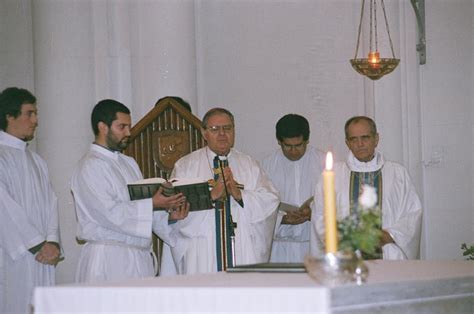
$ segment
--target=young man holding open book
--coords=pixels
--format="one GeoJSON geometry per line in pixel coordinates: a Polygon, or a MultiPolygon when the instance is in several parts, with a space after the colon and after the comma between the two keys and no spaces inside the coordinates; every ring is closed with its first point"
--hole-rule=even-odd
{"type": "Polygon", "coordinates": [[[222,108],[215,108],[208,111],[203,118],[201,131],[208,145],[185,156],[176,162],[171,178],[198,178],[205,181],[212,180],[211,196],[215,206],[206,210],[192,211],[187,218],[177,222],[173,227],[176,231],[176,245],[164,250],[163,255],[162,271],[167,274],[177,273],[181,274],[204,273],[222,271],[237,265],[263,263],[269,260],[272,238],[276,217],[276,209],[279,203],[277,192],[256,161],[251,157],[234,149],[235,128],[233,115],[227,110],[222,108]],[[170,259],[167,254],[173,255],[170,259]]]}
{"type": "Polygon", "coordinates": [[[130,200],[127,184],[143,178],[136,161],[132,158],[119,152],[129,144],[131,121],[129,108],[113,99],[101,100],[94,108],[91,118],[95,139],[89,150],[79,162],[72,178],[71,188],[73,193],[78,221],[78,239],[86,242],[81,251],[76,274],[76,282],[92,282],[151,276],[155,275],[151,250],[152,228],[165,241],[174,246],[174,239],[168,226],[168,219],[179,220],[187,216],[189,205],[181,193],[167,197],[162,194],[162,188],[155,192],[151,197],[140,200],[130,200]],[[158,208],[174,209],[166,211],[160,210],[154,211],[158,208]]]}
{"type": "Polygon", "coordinates": [[[262,165],[280,194],[281,202],[279,208],[280,213],[284,215],[280,223],[277,223],[272,249],[271,262],[290,263],[303,263],[304,256],[309,253],[309,246],[311,211],[310,204],[313,199],[314,190],[323,169],[324,153],[314,147],[308,145],[310,133],[309,123],[305,117],[295,114],[288,114],[279,119],[276,125],[276,137],[280,148],[268,156],[263,160],[262,165]]]}

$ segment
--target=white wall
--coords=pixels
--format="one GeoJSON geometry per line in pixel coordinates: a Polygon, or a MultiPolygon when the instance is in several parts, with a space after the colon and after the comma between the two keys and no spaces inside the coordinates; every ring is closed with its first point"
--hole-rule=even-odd
{"type": "Polygon", "coordinates": [[[290,112],[302,114],[309,119],[312,131],[310,142],[321,149],[335,151],[335,157],[341,159],[346,153],[343,135],[343,123],[351,116],[364,113],[364,79],[351,68],[349,59],[354,57],[357,30],[360,14],[360,3],[352,1],[235,1],[229,2],[201,1],[196,13],[200,17],[198,27],[200,48],[197,53],[201,55],[199,76],[200,90],[199,104],[201,113],[214,106],[230,107],[235,115],[237,132],[236,147],[260,159],[277,146],[274,127],[280,117],[290,112]]]}
{"type": "Polygon", "coordinates": [[[30,90],[34,90],[33,71],[33,47],[32,30],[31,5],[29,0],[20,0],[16,1],[12,0],[2,0],[0,3],[0,87],[2,90],[7,87],[20,85],[30,90]],[[15,31],[12,31],[13,27],[15,31]]]}
{"type": "Polygon", "coordinates": [[[464,242],[473,244],[474,240],[473,199],[473,130],[473,65],[473,2],[469,0],[439,1],[426,2],[427,54],[427,64],[421,68],[422,121],[424,136],[425,183],[425,196],[426,236],[429,240],[426,247],[427,257],[433,259],[446,259],[457,258],[461,255],[460,245],[464,242]]]}
{"type": "Polygon", "coordinates": [[[223,106],[235,113],[237,128],[237,148],[253,155],[258,159],[277,147],[274,137],[274,123],[284,114],[293,112],[305,115],[311,123],[311,143],[324,150],[332,149],[339,160],[346,155],[342,125],[351,115],[367,113],[378,120],[382,141],[380,147],[389,157],[406,165],[414,179],[425,204],[425,233],[424,257],[431,259],[461,259],[460,243],[474,243],[473,220],[474,171],[472,166],[474,153],[473,92],[473,26],[474,6],[471,0],[426,1],[428,64],[419,67],[416,53],[416,23],[409,1],[393,1],[386,4],[396,53],[402,60],[398,69],[380,81],[372,82],[355,73],[348,61],[354,54],[360,10],[360,0],[300,0],[174,1],[158,0],[138,1],[0,0],[0,89],[14,85],[26,87],[38,94],[40,110],[40,127],[38,131],[38,150],[48,161],[54,186],[60,197],[62,234],[67,259],[58,267],[60,283],[72,281],[79,248],[75,241],[75,216],[68,188],[74,162],[82,155],[92,138],[88,120],[92,106],[100,99],[111,96],[130,105],[135,122],[152,107],[158,98],[168,95],[178,95],[190,101],[196,115],[200,117],[210,107],[223,106]],[[435,163],[439,151],[442,157],[440,163],[435,163]]]}

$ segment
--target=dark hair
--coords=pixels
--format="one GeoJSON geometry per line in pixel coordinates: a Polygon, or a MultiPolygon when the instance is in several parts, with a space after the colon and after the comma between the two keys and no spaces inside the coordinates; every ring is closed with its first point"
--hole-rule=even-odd
{"type": "Polygon", "coordinates": [[[191,113],[192,113],[192,110],[190,104],[186,101],[181,98],[182,97],[174,96],[166,96],[159,99],[156,104],[157,104],[161,101],[166,98],[170,98],[176,101],[177,102],[188,111],[191,113]]]}
{"type": "Polygon", "coordinates": [[[202,122],[202,128],[205,129],[207,128],[207,124],[210,117],[215,116],[213,115],[223,114],[227,115],[230,119],[232,123],[233,126],[234,124],[234,117],[232,113],[226,109],[222,108],[211,108],[204,116],[202,122]]]}
{"type": "Polygon", "coordinates": [[[36,97],[32,93],[25,89],[14,87],[9,87],[2,91],[0,95],[0,130],[6,130],[8,122],[7,121],[7,116],[11,116],[15,118],[21,114],[21,108],[23,104],[36,104],[36,97]]]}
{"type": "Polygon", "coordinates": [[[309,124],[306,118],[300,115],[294,114],[288,114],[279,119],[276,125],[276,136],[279,141],[283,141],[284,138],[292,138],[302,136],[304,141],[308,141],[310,132],[309,124]]]}
{"type": "Polygon", "coordinates": [[[351,124],[353,124],[357,123],[362,120],[367,122],[369,124],[371,135],[376,135],[377,133],[377,128],[375,122],[370,118],[366,116],[355,116],[351,118],[345,123],[344,132],[345,130],[345,137],[347,140],[349,136],[348,133],[348,129],[351,124]]]}
{"type": "Polygon", "coordinates": [[[106,99],[98,102],[95,106],[92,112],[91,117],[91,122],[94,135],[98,135],[99,133],[98,123],[101,122],[105,123],[106,125],[110,127],[113,121],[117,119],[116,113],[119,112],[127,114],[130,114],[130,110],[123,104],[115,100],[111,99],[106,99]]]}

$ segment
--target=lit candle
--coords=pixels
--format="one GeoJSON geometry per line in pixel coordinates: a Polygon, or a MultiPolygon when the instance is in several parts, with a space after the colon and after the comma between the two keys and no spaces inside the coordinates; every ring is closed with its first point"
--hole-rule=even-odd
{"type": "Polygon", "coordinates": [[[374,51],[376,52],[369,52],[368,56],[368,60],[371,65],[373,68],[377,68],[379,67],[380,59],[380,55],[378,51],[374,51]]]}
{"type": "Polygon", "coordinates": [[[326,168],[323,172],[323,181],[324,203],[325,232],[326,253],[337,253],[337,240],[336,217],[336,208],[335,203],[336,199],[335,194],[335,184],[334,173],[332,170],[333,164],[333,160],[332,153],[328,151],[326,158],[326,168]]]}

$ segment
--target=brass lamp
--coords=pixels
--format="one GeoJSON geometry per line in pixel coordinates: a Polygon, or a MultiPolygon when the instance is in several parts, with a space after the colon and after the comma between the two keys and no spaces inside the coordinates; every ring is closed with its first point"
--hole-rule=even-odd
{"type": "Polygon", "coordinates": [[[370,28],[369,51],[368,58],[357,58],[359,47],[364,11],[365,0],[362,0],[362,5],[356,50],[354,59],[350,60],[352,67],[359,73],[373,80],[378,80],[383,76],[393,71],[399,63],[400,59],[396,59],[395,56],[387,19],[384,2],[383,0],[379,0],[382,8],[389,40],[392,53],[392,58],[380,58],[380,54],[378,50],[377,21],[377,0],[370,0],[370,28]],[[373,46],[373,39],[375,42],[375,50],[373,46]]]}

